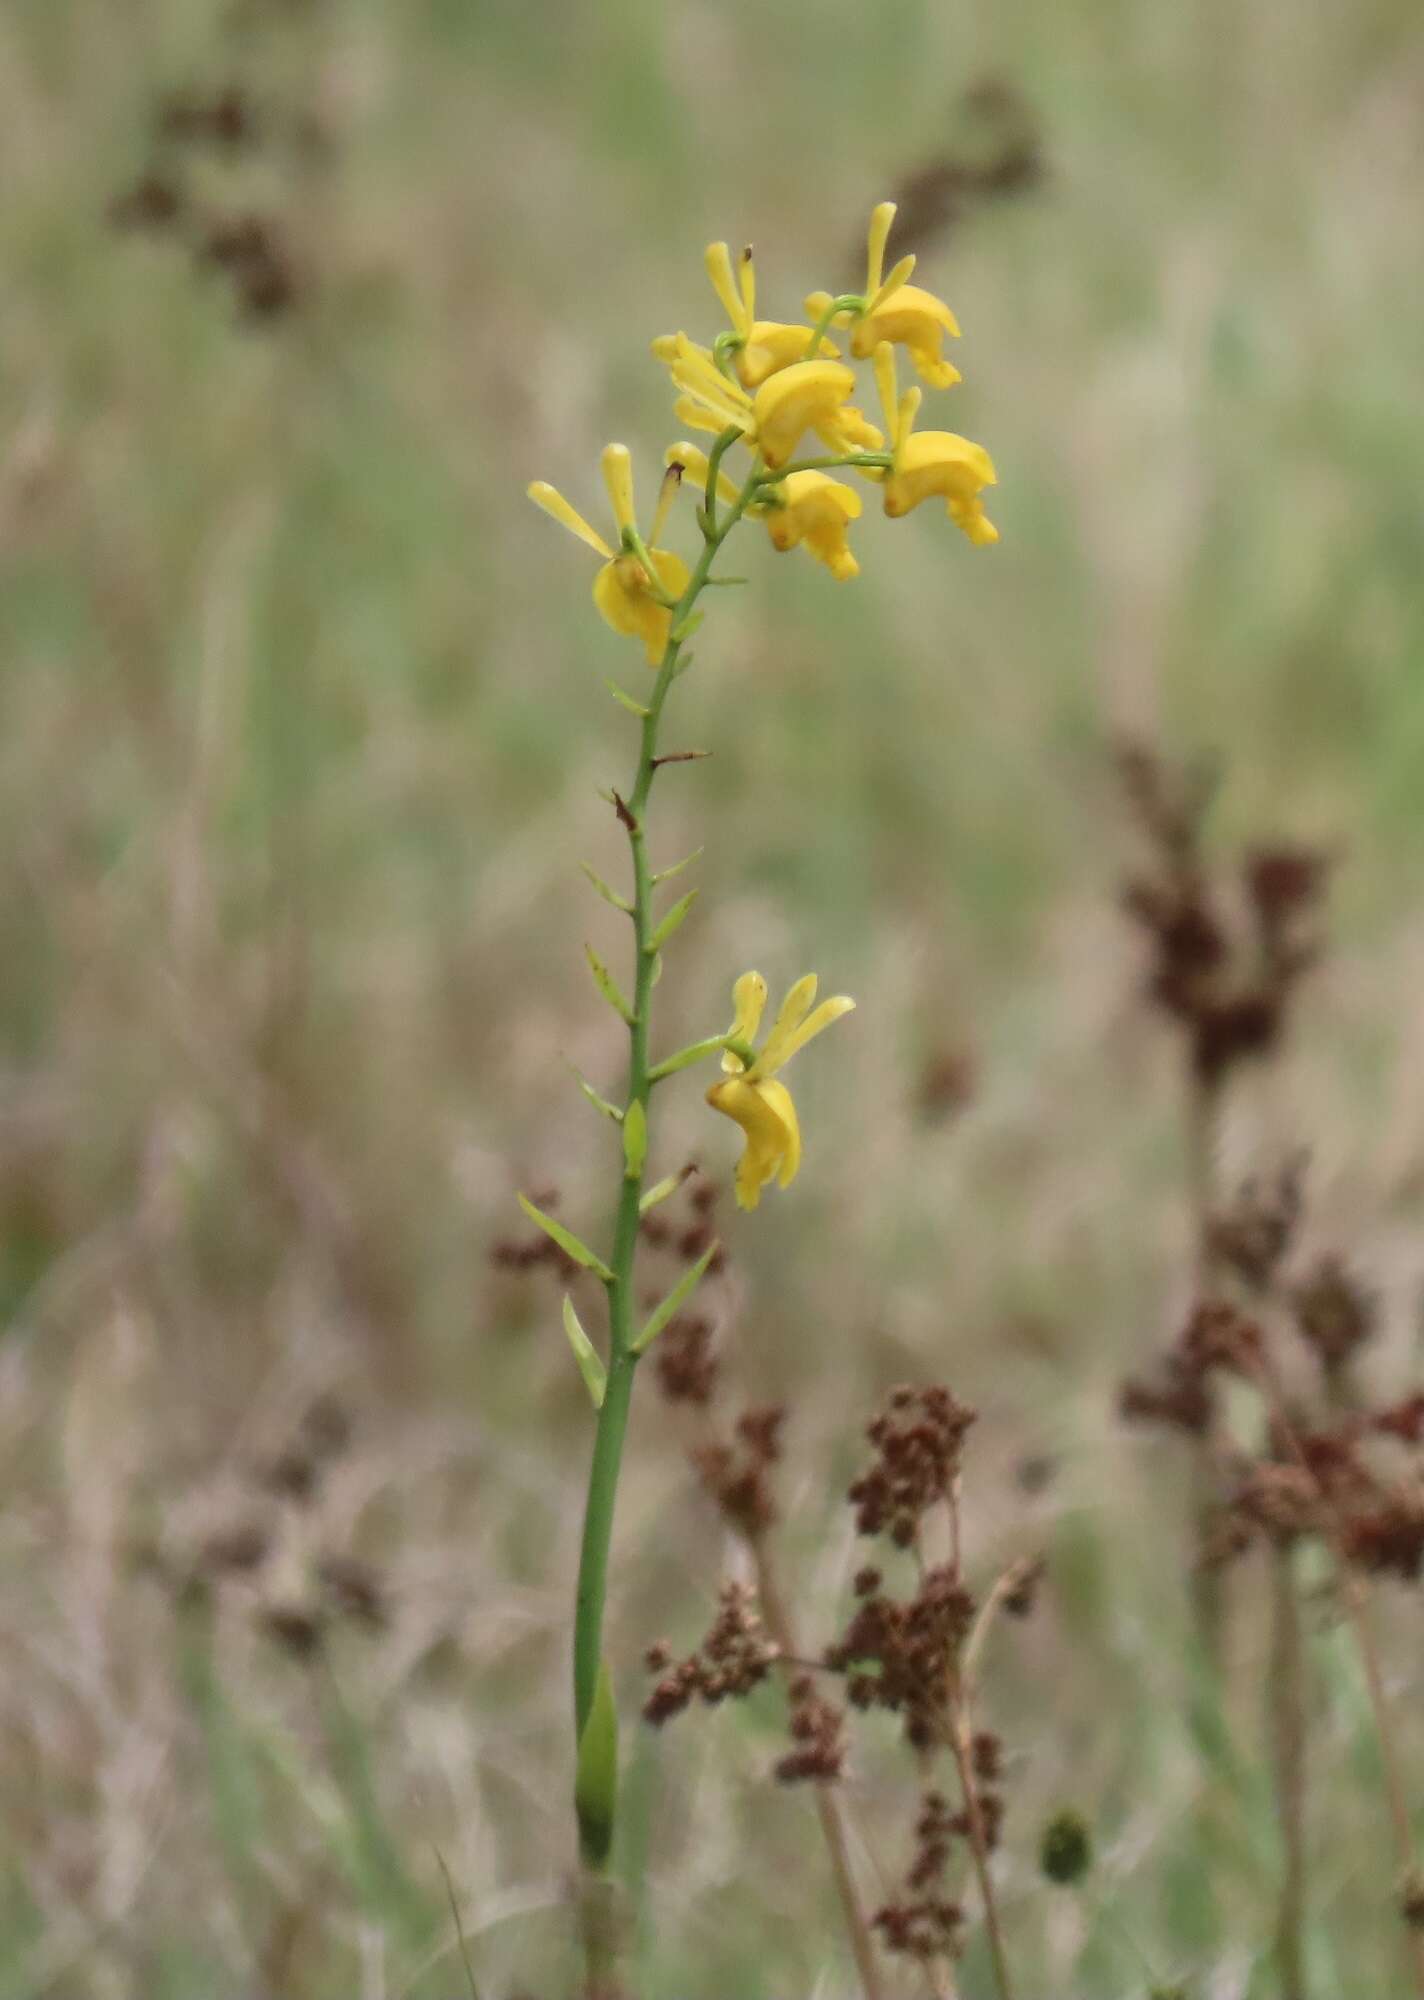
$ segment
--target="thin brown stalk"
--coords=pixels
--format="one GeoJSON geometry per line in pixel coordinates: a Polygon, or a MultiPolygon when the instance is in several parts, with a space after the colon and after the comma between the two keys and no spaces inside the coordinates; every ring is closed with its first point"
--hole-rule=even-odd
{"type": "MultiPolygon", "coordinates": [[[[872,1937],[858,1896],[851,1867],[846,1831],[838,1800],[825,1784],[812,1785],[818,1820],[831,1865],[833,1880],[865,2000],[884,2000],[872,1937]]],[[[781,1654],[785,1672],[794,1674],[797,1649],[791,1620],[779,1586],[765,1535],[758,1534],[748,1537],[756,1568],[758,1594],[765,1626],[781,1654]]],[[[952,1987],[936,2000],[954,2000],[952,1987]]]]}
{"type": "Polygon", "coordinates": [[[999,2000],[1014,2000],[1001,1919],[989,1864],[989,1849],[972,1760],[972,1716],[967,1693],[961,1678],[957,1677],[950,1694],[949,1739],[958,1774],[969,1829],[971,1849],[999,2000]]]}
{"type": "MultiPolygon", "coordinates": [[[[949,1744],[956,1764],[999,2000],[1014,2000],[1006,1948],[989,1862],[989,1847],[973,1765],[972,1680],[992,1620],[1016,1576],[1016,1565],[999,1578],[985,1601],[947,1691],[949,1744]]],[[[955,1479],[946,1498],[955,1573],[961,1575],[962,1530],[959,1480],[955,1479]]]]}
{"type": "Polygon", "coordinates": [[[1277,1815],[1283,1856],[1275,1941],[1281,2000],[1305,2000],[1304,1931],[1306,1908],[1306,1824],[1307,1732],[1304,1653],[1299,1597],[1291,1547],[1287,1542],[1272,1549],[1271,1664],[1269,1702],[1277,1815]]]}
{"type": "MultiPolygon", "coordinates": [[[[1199,1297],[1211,1297],[1219,1273],[1211,1229],[1215,1198],[1215,1159],[1218,1136],[1219,1090],[1191,1071],[1186,1080],[1185,1127],[1187,1177],[1195,1283],[1199,1297]]],[[[1198,1559],[1209,1542],[1218,1488],[1217,1442],[1210,1426],[1198,1441],[1193,1473],[1193,1511],[1197,1557],[1192,1570],[1193,1617],[1202,1658],[1210,1673],[1220,1673],[1225,1642],[1225,1612],[1221,1568],[1198,1559]]]]}
{"type": "MultiPolygon", "coordinates": [[[[1327,1534],[1335,1559],[1341,1593],[1365,1677],[1402,1884],[1418,1880],[1418,1868],[1402,1766],[1385,1687],[1377,1640],[1373,1627],[1370,1593],[1350,1565],[1342,1524],[1332,1495],[1311,1466],[1294,1426],[1281,1385],[1266,1355],[1254,1355],[1251,1372],[1270,1412],[1275,1427],[1300,1466],[1311,1479],[1322,1504],[1327,1534]]],[[[1424,2000],[1424,1932],[1406,1924],[1407,1945],[1416,1993],[1424,2000]]]]}

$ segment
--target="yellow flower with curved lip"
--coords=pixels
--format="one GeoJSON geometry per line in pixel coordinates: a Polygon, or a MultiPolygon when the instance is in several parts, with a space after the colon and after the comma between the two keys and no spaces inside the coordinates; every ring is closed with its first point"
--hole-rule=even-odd
{"type": "MultiPolygon", "coordinates": [[[[846,526],[862,512],[861,498],[854,489],[816,469],[792,474],[768,489],[764,498],[750,504],[747,513],[764,519],[774,548],[783,553],[802,545],[840,581],[859,575],[859,565],[846,543],[846,526]]],[[[710,461],[699,448],[685,439],[666,448],[666,463],[680,466],[696,490],[704,492],[710,461]]],[[[719,466],[717,488],[720,499],[735,503],[739,490],[719,466]]]]}
{"type": "Polygon", "coordinates": [[[847,523],[861,515],[861,497],[854,489],[818,470],[807,470],[789,475],[776,490],[784,495],[784,505],[770,507],[766,516],[769,535],[774,546],[783,553],[803,544],[812,556],[827,567],[838,580],[849,580],[859,574],[859,565],[846,540],[847,523]]]}
{"type": "Polygon", "coordinates": [[[667,366],[674,385],[680,392],[674,406],[675,412],[683,421],[702,431],[718,434],[730,427],[741,431],[749,444],[755,442],[755,415],[751,395],[719,370],[710,350],[681,333],[656,337],[651,344],[653,355],[667,366]]]}
{"type": "Polygon", "coordinates": [[[921,401],[921,391],[915,387],[898,396],[893,349],[883,342],[874,356],[881,401],[891,435],[892,466],[883,479],[884,510],[888,517],[900,517],[929,497],[943,497],[949,517],[976,546],[988,546],[1000,540],[998,530],[985,515],[979,495],[982,489],[997,483],[993,461],[982,446],[956,434],[934,431],[915,433],[912,426],[921,401]]]}
{"type": "Polygon", "coordinates": [[[666,648],[672,621],[672,608],[661,599],[680,599],[691,574],[679,555],[656,546],[677,488],[677,478],[665,479],[646,548],[654,572],[651,577],[640,555],[624,543],[625,531],[636,529],[631,460],[626,446],[615,443],[606,446],[601,462],[621,545],[616,551],[554,487],[544,480],[530,483],[527,496],[605,559],[591,587],[594,601],[602,617],[616,631],[642,640],[649,665],[657,668],[666,648]]]}
{"type": "Polygon", "coordinates": [[[774,471],[789,462],[806,431],[812,429],[832,453],[880,449],[884,441],[880,432],[846,401],[856,382],[853,370],[839,362],[803,361],[776,372],[757,391],[753,401],[756,439],[766,465],[774,471]]]}
{"type": "Polygon", "coordinates": [[[833,454],[882,448],[883,435],[846,399],[856,384],[853,369],[836,361],[801,361],[776,371],[751,395],[720,372],[709,351],[680,334],[655,339],[652,352],[667,365],[680,394],[674,412],[693,427],[715,434],[734,426],[774,471],[789,461],[807,430],[813,430],[833,454]]]}
{"type": "MultiPolygon", "coordinates": [[[[882,276],[884,253],[897,205],[886,201],[874,209],[868,233],[866,287],[863,306],[851,315],[850,348],[857,360],[871,357],[880,343],[889,342],[905,346],[922,378],[932,386],[946,388],[961,380],[960,372],[942,354],[944,336],[958,337],[961,329],[951,309],[937,296],[907,282],[916,264],[913,255],[900,260],[886,279],[882,276]]],[[[817,291],[804,300],[807,314],[819,321],[833,303],[830,294],[817,291]]]]}
{"type": "MultiPolygon", "coordinates": [[[[799,1124],[792,1096],[776,1074],[801,1047],[856,1005],[848,996],[836,996],[813,1008],[818,983],[815,975],[806,975],[790,988],[763,1047],[748,1066],[740,1056],[728,1050],[721,1059],[727,1075],[707,1091],[707,1102],[740,1125],[747,1141],[735,1177],[736,1200],[747,1211],[757,1207],[762,1188],[774,1179],[785,1189],[799,1170],[802,1149],[799,1124]]],[[[766,981],[752,970],[737,979],[733,991],[735,1014],[729,1035],[750,1045],[759,1027],[767,996],[766,981]]]]}
{"type": "MultiPolygon", "coordinates": [[[[815,331],[812,327],[757,319],[755,315],[755,269],[750,247],[740,253],[738,279],[734,279],[730,252],[725,241],[708,244],[704,259],[708,275],[736,338],[734,365],[743,388],[754,391],[774,372],[811,357],[810,350],[815,331]]],[[[834,343],[823,335],[816,346],[816,357],[833,358],[839,353],[834,343]]]]}

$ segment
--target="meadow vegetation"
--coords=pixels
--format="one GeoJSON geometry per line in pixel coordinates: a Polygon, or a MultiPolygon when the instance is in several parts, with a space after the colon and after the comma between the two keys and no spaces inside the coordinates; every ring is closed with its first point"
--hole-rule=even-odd
{"type": "MultiPolygon", "coordinates": [[[[703,242],[752,238],[789,299],[857,278],[870,203],[897,193],[930,283],[961,316],[953,424],[993,448],[998,547],[971,551],[938,519],[860,522],[853,585],[747,535],[668,728],[711,756],[665,775],[658,816],[668,859],[705,842],[700,891],[658,991],[670,1024],[724,1018],[729,973],[758,964],[779,991],[814,963],[859,1010],[796,1069],[807,1163],[754,1217],[732,1210],[738,1134],[690,1089],[667,1100],[664,1163],[695,1162],[662,1248],[723,1240],[701,1334],[682,1325],[633,1415],[604,1638],[624,1711],[618,1945],[629,1990],[661,2000],[826,1999],[856,1990],[815,1784],[774,1782],[786,1757],[832,1758],[832,1727],[777,1660],[843,1639],[871,1553],[845,1498],[895,1425],[897,1384],[974,1409],[952,1515],[976,1592],[1034,1599],[985,1637],[973,1700],[1006,1809],[992,1880],[1018,1996],[1375,1997],[1406,1992],[1420,1820],[1419,1582],[1322,1492],[1307,1433],[1382,1409],[1406,1432],[1424,1308],[1424,862],[1419,197],[1424,25],[1402,0],[1306,11],[1288,0],[801,8],[292,0],[18,0],[0,21],[0,565],[6,728],[0,754],[0,1451],[0,1991],[27,1999],[546,1999],[580,1989],[567,1676],[590,1419],[559,1320],[566,1277],[518,1215],[516,1190],[581,1220],[608,1205],[607,1139],[568,1070],[617,1086],[627,1032],[590,994],[583,944],[615,961],[624,920],[590,896],[577,859],[616,880],[626,744],[603,683],[643,668],[589,612],[587,573],[523,492],[549,476],[590,508],[609,436],[650,464],[671,434],[648,336],[708,318],[703,242]],[[1161,986],[1160,854],[1139,779],[1206,760],[1217,773],[1195,860],[1251,968],[1272,894],[1310,934],[1279,1018],[1204,1096],[1191,1004],[1161,986]],[[775,1643],[740,1699],[654,1727],[636,1717],[665,1674],[735,1641],[755,1585],[775,1643]],[[1223,1516],[1195,1443],[1123,1415],[1214,1370],[1237,1462],[1223,1516]],[[1282,1382],[1240,1322],[1319,1327],[1332,1270],[1369,1320],[1348,1374],[1295,1345],[1282,1382]],[[1196,1530],[1227,1520],[1230,1559],[1204,1605],[1196,1530]],[[1226,1285],[1235,1317],[1202,1332],[1194,1307],[1226,1285]]],[[[936,1840],[896,1716],[869,1702],[840,1785],[850,1868],[871,1911],[936,1840]]],[[[969,1874],[951,1978],[963,2000],[994,1993],[996,1944],[969,1874]]],[[[886,1926],[876,1934],[886,1995],[927,1990],[886,1926]]]]}

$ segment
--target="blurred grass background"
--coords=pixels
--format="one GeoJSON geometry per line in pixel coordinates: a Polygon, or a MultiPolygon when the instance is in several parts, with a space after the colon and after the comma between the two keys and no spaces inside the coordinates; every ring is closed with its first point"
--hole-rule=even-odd
{"type": "MultiPolygon", "coordinates": [[[[1242,1621],[1237,1740],[1188,1730],[1180,1466],[1168,1445],[1119,1431],[1113,1385],[1171,1326],[1187,1277],[1177,1081],[1114,903],[1126,844],[1107,748],[1122,729],[1225,757],[1220,837],[1286,833],[1339,850],[1331,962],[1312,982],[1290,1058],[1231,1108],[1226,1172],[1312,1148],[1313,1234],[1360,1257],[1390,1306],[1385,1368],[1412,1353],[1421,1300],[1424,648],[1420,261],[1424,24],[1404,0],[955,4],[513,6],[509,0],[16,0],[0,20],[0,546],[4,673],[0,1159],[1,1990],[20,1996],[391,1996],[462,1989],[436,1849],[451,1869],[482,1995],[569,1990],[566,1631],[589,1425],[549,1286],[491,1270],[516,1187],[558,1186],[565,1216],[594,1225],[610,1162],[563,1059],[612,1087],[622,1029],[591,1001],[580,945],[624,942],[574,866],[621,868],[619,832],[595,790],[631,768],[631,731],[601,687],[637,660],[591,616],[585,555],[522,499],[536,475],[598,514],[597,449],[624,436],[651,480],[672,424],[649,336],[711,327],[702,244],[755,239],[768,310],[852,276],[869,205],[925,163],[985,144],[969,92],[1004,83],[1033,110],[1048,171],[1041,187],[965,211],[924,263],[965,324],[950,422],[993,450],[1002,545],[979,557],[928,510],[894,529],[867,513],[852,587],[747,535],[748,590],[717,598],[671,730],[715,755],[664,778],[655,839],[666,860],[705,839],[701,900],[658,989],[668,1039],[721,1026],[732,976],[754,962],[777,987],[811,966],[861,1006],[800,1079],[809,1155],[795,1193],[732,1225],[744,1393],[793,1403],[786,1495],[806,1626],[828,1632],[857,1554],[839,1503],[861,1417],[890,1380],[943,1377],[982,1408],[966,1502],[978,1561],[1049,1549],[1049,1603],[997,1671],[988,1705],[1012,1752],[1007,1900],[1028,1991],[1125,1995],[1170,1972],[1213,2000],[1268,1993],[1274,1839],[1259,1747],[1264,1634],[1242,1621]],[[1049,1897],[1033,1883],[1034,1829],[1065,1800],[1095,1817],[1102,1856],[1094,1895],[1049,1897]],[[276,231],[290,300],[244,313],[236,279],[190,246],[249,214],[276,231]],[[304,1659],[302,1623],[339,1564],[371,1564],[386,1618],[304,1659]],[[184,148],[154,132],[169,92],[244,92],[259,142],[184,148]],[[253,1562],[210,1603],[163,1585],[240,1530],[253,1562]],[[1230,1843],[1205,1856],[1194,1812],[1204,1754],[1230,1799],[1230,1843]],[[118,227],[143,175],[182,187],[173,227],[118,227]],[[948,1063],[974,1080],[952,1118],[927,1114],[925,1076],[948,1063]]],[[[772,1702],[646,1743],[629,1724],[641,1992],[689,1999],[843,1992],[846,1973],[806,1799],[765,1788],[778,1723],[772,1702]]],[[[1349,1650],[1321,1610],[1312,1966],[1326,1991],[1394,1991],[1391,1866],[1349,1650]]],[[[696,1639],[719,1580],[712,1519],[653,1395],[636,1416],[611,1615],[630,1715],[645,1643],[696,1639]]],[[[736,1147],[690,1087],[669,1097],[659,1154],[728,1176],[736,1147]]],[[[854,1796],[891,1870],[909,1841],[889,1739],[854,1796]]],[[[1417,1606],[1398,1605],[1394,1676],[1417,1693],[1417,1606]]]]}

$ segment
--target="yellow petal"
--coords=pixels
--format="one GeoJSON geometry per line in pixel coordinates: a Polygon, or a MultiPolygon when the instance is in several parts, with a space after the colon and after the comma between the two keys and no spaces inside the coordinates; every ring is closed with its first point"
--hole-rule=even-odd
{"type": "Polygon", "coordinates": [[[814,327],[757,320],[751,327],[745,344],[735,357],[739,379],[747,390],[754,390],[772,374],[781,369],[810,358],[835,359],[839,351],[833,342],[822,335],[817,345],[815,358],[809,353],[814,333],[814,327]]]}
{"type": "MultiPolygon", "coordinates": [[[[705,490],[709,461],[707,456],[700,448],[688,441],[680,441],[668,447],[665,457],[668,464],[681,463],[686,478],[705,490]]],[[[725,501],[735,502],[739,494],[735,484],[719,465],[717,484],[718,495],[725,501]]]]}
{"type": "Polygon", "coordinates": [[[802,1153],[802,1143],[797,1112],[789,1090],[778,1080],[762,1080],[758,1087],[764,1105],[778,1117],[783,1129],[783,1150],[779,1165],[778,1182],[783,1189],[789,1186],[799,1169],[802,1153]]]}
{"type": "Polygon", "coordinates": [[[846,995],[831,997],[823,1002],[789,1034],[779,1053],[777,1068],[781,1067],[804,1046],[837,1020],[855,1008],[855,1001],[846,995]]]}
{"type": "Polygon", "coordinates": [[[866,419],[858,408],[845,404],[812,424],[829,450],[841,453],[856,451],[879,451],[885,442],[882,433],[866,419]]]}
{"type": "Polygon", "coordinates": [[[748,316],[734,281],[730,253],[727,243],[718,241],[708,245],[704,254],[706,270],[732,330],[745,334],[748,316]]]}
{"type": "MultiPolygon", "coordinates": [[[[593,597],[600,614],[616,632],[642,640],[649,667],[657,668],[667,645],[673,614],[650,594],[648,577],[637,557],[625,553],[604,564],[594,580],[593,597]]],[[[681,559],[671,552],[652,548],[651,553],[660,582],[669,595],[680,596],[685,589],[689,572],[681,559]]]]}
{"type": "Polygon", "coordinates": [[[527,488],[527,497],[591,548],[604,557],[611,558],[614,552],[607,543],[562,495],[555,487],[544,481],[534,481],[527,488]]]}
{"type": "Polygon", "coordinates": [[[873,296],[881,287],[884,255],[889,235],[897,210],[895,203],[886,201],[879,204],[873,210],[868,232],[867,245],[868,250],[866,291],[867,297],[873,296]]]}
{"type": "Polygon", "coordinates": [[[680,599],[687,588],[690,578],[690,572],[686,563],[674,552],[652,545],[648,550],[653,563],[658,582],[665,593],[675,599],[680,599]]]}
{"type": "Polygon", "coordinates": [[[907,284],[915,268],[917,260],[914,255],[908,255],[900,259],[869,301],[866,310],[868,316],[874,315],[894,293],[907,284]]]}
{"type": "Polygon", "coordinates": [[[624,444],[611,443],[605,447],[601,457],[602,470],[612,506],[615,521],[620,532],[636,523],[630,453],[624,444]]]}
{"type": "Polygon", "coordinates": [[[721,419],[718,429],[734,425],[743,429],[751,429],[752,402],[739,387],[722,376],[707,353],[679,337],[680,349],[671,371],[676,386],[721,419]]]}
{"type": "Polygon", "coordinates": [[[845,539],[848,522],[858,517],[863,509],[859,493],[820,470],[807,470],[787,476],[776,490],[782,494],[782,504],[769,510],[766,519],[772,545],[783,553],[802,545],[839,580],[848,580],[859,574],[859,566],[845,539]]]}
{"type": "Polygon", "coordinates": [[[782,1104],[770,1095],[770,1087],[734,1077],[712,1085],[707,1092],[707,1102],[739,1125],[745,1134],[746,1144],[734,1181],[739,1205],[748,1210],[757,1206],[761,1188],[782,1168],[789,1148],[794,1148],[799,1160],[799,1133],[787,1127],[782,1104]]]}
{"type": "Polygon", "coordinates": [[[788,462],[806,431],[839,423],[846,398],[855,384],[853,371],[837,361],[804,361],[774,373],[756,392],[753,405],[757,435],[766,464],[773,470],[788,462]]]}
{"type": "Polygon", "coordinates": [[[881,406],[890,440],[892,452],[897,448],[900,436],[899,415],[899,398],[896,363],[893,346],[887,341],[881,341],[875,347],[873,364],[881,406]]]}
{"type": "Polygon", "coordinates": [[[756,294],[754,260],[752,246],[748,245],[743,248],[740,258],[740,285],[746,328],[750,327],[755,318],[755,306],[756,294]]]}
{"type": "Polygon", "coordinates": [[[902,438],[895,456],[895,465],[883,488],[885,514],[897,518],[931,496],[943,497],[953,515],[955,504],[968,505],[983,487],[997,483],[992,460],[982,446],[955,434],[929,431],[902,438]]]}
{"type": "Polygon", "coordinates": [[[658,501],[649,533],[649,542],[657,543],[666,524],[668,515],[680,489],[685,468],[679,461],[669,459],[660,488],[658,501]]]}
{"type": "MultiPolygon", "coordinates": [[[[757,971],[748,971],[739,977],[733,987],[734,1019],[727,1033],[747,1043],[754,1041],[763,1013],[767,996],[767,983],[757,971]]],[[[743,1059],[729,1051],[723,1051],[722,1066],[725,1072],[741,1072],[744,1067],[743,1059]]]]}
{"type": "Polygon", "coordinates": [[[680,421],[696,429],[718,436],[729,427],[729,419],[724,412],[711,407],[689,393],[684,393],[674,402],[674,413],[680,421]]]}
{"type": "Polygon", "coordinates": [[[756,1077],[772,1076],[784,1061],[786,1045],[807,1014],[815,998],[818,982],[816,974],[807,974],[795,982],[786,994],[769,1035],[751,1074],[756,1077]]]}

